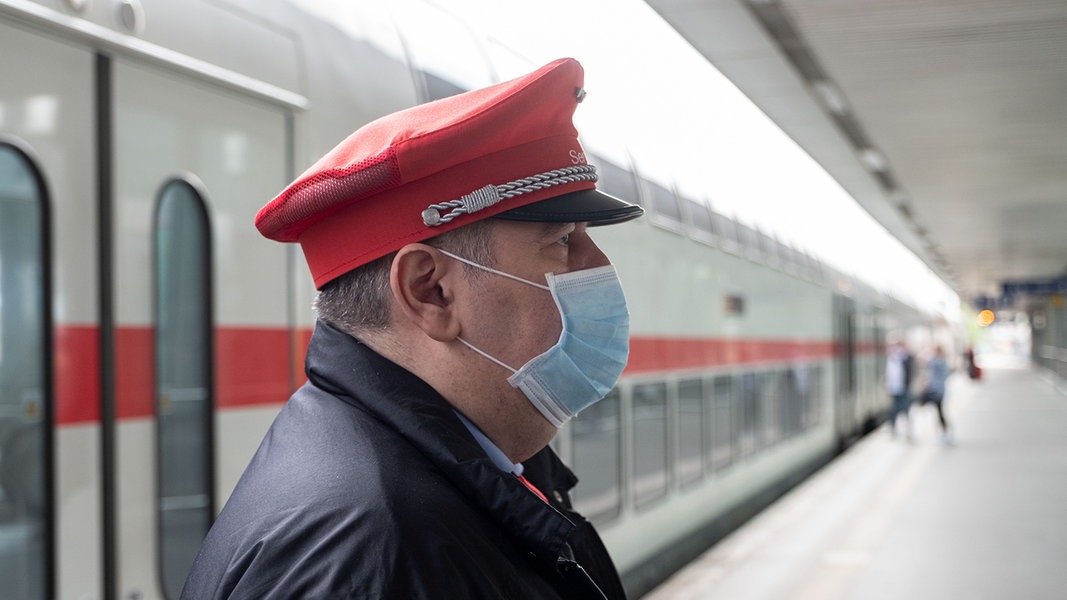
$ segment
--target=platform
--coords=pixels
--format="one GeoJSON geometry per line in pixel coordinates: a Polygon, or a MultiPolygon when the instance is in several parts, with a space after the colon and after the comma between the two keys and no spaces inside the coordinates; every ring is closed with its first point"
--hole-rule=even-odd
{"type": "Polygon", "coordinates": [[[933,407],[913,407],[913,438],[892,437],[883,426],[646,596],[644,600],[728,599],[733,600],[908,600],[1058,599],[1067,597],[1067,421],[1067,396],[1041,373],[1018,361],[986,360],[983,381],[975,382],[954,374],[946,395],[946,414],[955,435],[952,445],[940,439],[933,407]]]}

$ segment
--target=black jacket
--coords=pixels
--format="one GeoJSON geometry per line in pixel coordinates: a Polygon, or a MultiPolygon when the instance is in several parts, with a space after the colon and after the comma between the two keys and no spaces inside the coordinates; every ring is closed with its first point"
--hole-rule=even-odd
{"type": "Polygon", "coordinates": [[[596,532],[585,519],[571,511],[567,492],[577,480],[548,447],[525,464],[525,476],[549,497],[554,506],[547,505],[513,476],[496,469],[444,399],[426,383],[340,331],[319,322],[309,346],[307,364],[308,383],[298,390],[279,414],[205,540],[183,590],[182,599],[235,598],[446,598],[450,599],[567,598],[624,598],[624,593],[614,567],[596,532]]]}

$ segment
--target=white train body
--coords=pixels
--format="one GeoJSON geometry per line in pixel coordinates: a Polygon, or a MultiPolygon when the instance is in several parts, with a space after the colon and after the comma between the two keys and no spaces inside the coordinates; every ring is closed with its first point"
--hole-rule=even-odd
{"type": "MultiPolygon", "coordinates": [[[[406,18],[426,20],[418,11],[396,18],[340,3],[332,20],[288,1],[0,1],[0,420],[0,572],[5,598],[174,598],[203,530],[222,505],[281,404],[303,380],[303,351],[312,327],[314,290],[298,249],[261,239],[251,221],[260,206],[343,136],[373,118],[424,100],[450,85],[447,78],[418,69],[416,40],[405,35],[406,18]]],[[[643,590],[671,565],[724,530],[831,457],[849,438],[876,424],[885,408],[880,352],[887,329],[927,328],[927,313],[891,300],[759,234],[725,236],[728,220],[632,171],[633,164],[603,164],[605,186],[648,207],[647,218],[594,233],[621,273],[632,310],[633,358],[616,392],[563,430],[554,445],[582,478],[576,502],[597,522],[632,592],[643,590]]],[[[442,52],[476,52],[477,39],[460,39],[442,52]]]]}

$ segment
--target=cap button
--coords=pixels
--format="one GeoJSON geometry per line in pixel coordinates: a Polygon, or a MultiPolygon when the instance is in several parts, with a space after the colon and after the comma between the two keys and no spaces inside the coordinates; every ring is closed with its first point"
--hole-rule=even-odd
{"type": "Polygon", "coordinates": [[[424,225],[432,227],[441,224],[441,217],[440,212],[436,209],[431,207],[424,210],[421,214],[424,225]]]}

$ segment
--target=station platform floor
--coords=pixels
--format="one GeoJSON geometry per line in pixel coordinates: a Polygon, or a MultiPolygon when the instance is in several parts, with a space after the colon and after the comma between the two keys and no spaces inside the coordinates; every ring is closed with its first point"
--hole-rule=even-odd
{"type": "Polygon", "coordinates": [[[1017,360],[983,360],[983,380],[974,382],[958,374],[951,377],[946,394],[946,416],[954,437],[951,444],[941,441],[934,407],[912,405],[913,435],[892,437],[887,426],[876,430],[646,596],[642,600],[728,599],[733,600],[938,600],[1067,599],[1067,394],[1044,374],[1017,360]]]}

